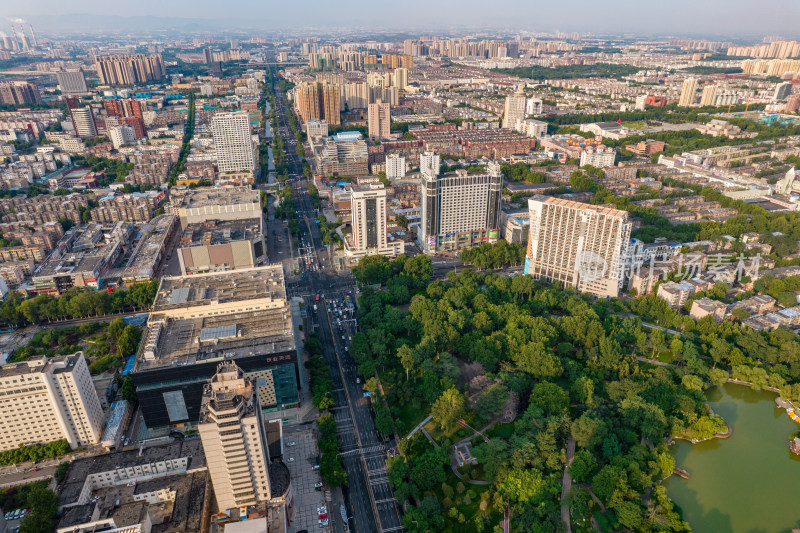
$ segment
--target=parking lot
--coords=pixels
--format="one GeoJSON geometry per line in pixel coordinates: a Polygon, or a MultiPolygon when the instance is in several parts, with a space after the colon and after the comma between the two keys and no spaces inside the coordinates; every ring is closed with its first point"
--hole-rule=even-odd
{"type": "Polygon", "coordinates": [[[314,424],[285,427],[284,439],[285,445],[283,460],[289,468],[295,493],[294,512],[294,519],[288,528],[288,533],[295,533],[304,529],[310,532],[329,530],[319,525],[317,510],[319,506],[326,505],[324,498],[324,490],[315,490],[315,484],[322,482],[318,470],[312,470],[313,466],[317,465],[318,451],[314,433],[314,424]],[[296,442],[295,446],[289,446],[289,442],[296,442]]]}

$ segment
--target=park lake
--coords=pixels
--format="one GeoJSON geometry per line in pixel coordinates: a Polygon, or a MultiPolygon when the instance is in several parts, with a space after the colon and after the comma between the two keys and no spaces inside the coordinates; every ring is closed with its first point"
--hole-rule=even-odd
{"type": "Polygon", "coordinates": [[[792,433],[800,429],[800,425],[790,420],[785,411],[777,408],[774,401],[777,395],[771,392],[757,392],[746,386],[728,384],[710,390],[707,396],[711,407],[726,420],[733,429],[733,435],[727,439],[714,439],[695,444],[679,441],[671,449],[678,467],[688,470],[691,476],[688,481],[672,475],[666,483],[668,495],[683,509],[683,516],[695,532],[734,533],[759,533],[788,532],[794,527],[800,527],[800,505],[797,498],[800,493],[800,458],[789,451],[788,443],[792,433]]]}

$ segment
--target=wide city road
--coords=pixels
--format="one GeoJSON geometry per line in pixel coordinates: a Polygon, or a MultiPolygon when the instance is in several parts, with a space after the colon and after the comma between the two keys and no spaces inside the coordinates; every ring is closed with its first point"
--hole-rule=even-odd
{"type": "MultiPolygon", "coordinates": [[[[305,297],[314,330],[321,338],[334,386],[335,405],[332,411],[337,422],[341,444],[342,461],[348,476],[348,485],[344,490],[348,514],[349,530],[360,533],[402,531],[399,507],[389,487],[386,461],[388,444],[382,438],[376,429],[369,398],[363,396],[364,391],[356,370],[356,364],[349,352],[349,344],[356,327],[352,321],[343,321],[341,315],[331,314],[335,303],[340,306],[345,296],[350,295],[355,299],[355,282],[350,272],[337,273],[334,263],[332,250],[322,245],[322,236],[316,221],[318,217],[307,191],[308,184],[302,172],[302,163],[296,154],[296,142],[288,125],[287,102],[276,85],[275,100],[279,121],[279,133],[284,140],[295,205],[302,233],[297,239],[310,247],[310,254],[313,259],[312,268],[306,268],[300,279],[287,284],[289,295],[305,297]],[[315,300],[318,293],[321,300],[315,300]],[[316,312],[312,311],[317,304],[316,312]]],[[[331,509],[337,522],[341,521],[338,511],[331,509]]]]}

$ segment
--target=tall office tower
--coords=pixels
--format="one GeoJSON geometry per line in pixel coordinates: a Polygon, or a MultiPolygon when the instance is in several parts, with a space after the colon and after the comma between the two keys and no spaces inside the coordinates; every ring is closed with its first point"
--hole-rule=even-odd
{"type": "Polygon", "coordinates": [[[385,170],[387,178],[392,179],[405,177],[406,173],[406,159],[398,154],[390,154],[386,156],[385,166],[386,170],[385,170]]]}
{"type": "Polygon", "coordinates": [[[125,124],[114,126],[108,129],[108,135],[115,149],[119,149],[122,145],[129,145],[135,143],[136,137],[133,128],[125,124]]]}
{"type": "Polygon", "coordinates": [[[211,64],[213,61],[213,57],[210,48],[207,47],[203,49],[204,57],[204,62],[207,64],[211,64]]]}
{"type": "Polygon", "coordinates": [[[387,103],[379,102],[369,104],[368,111],[368,122],[369,136],[373,138],[381,139],[389,137],[390,129],[391,118],[390,114],[391,106],[387,103]]]}
{"type": "Polygon", "coordinates": [[[394,79],[392,85],[403,91],[408,84],[408,68],[396,68],[393,74],[394,79]]]}
{"type": "Polygon", "coordinates": [[[542,278],[552,281],[558,281],[599,297],[617,296],[623,279],[623,257],[630,239],[631,225],[627,212],[611,208],[581,203],[563,199],[537,195],[529,199],[530,234],[524,272],[538,279],[542,278]]]}
{"type": "Polygon", "coordinates": [[[56,73],[59,89],[65,94],[77,94],[87,92],[87,88],[85,80],[84,74],[81,70],[77,69],[75,70],[61,70],[56,73]]]}
{"type": "Polygon", "coordinates": [[[255,171],[255,158],[248,112],[241,112],[218,113],[213,116],[212,121],[213,140],[215,144],[219,171],[224,172],[248,170],[255,171]]]}
{"type": "Polygon", "coordinates": [[[717,94],[717,89],[716,85],[706,85],[703,89],[701,96],[700,105],[703,106],[711,106],[715,105],[717,94]]]}
{"type": "Polygon", "coordinates": [[[506,97],[504,109],[503,128],[512,129],[516,127],[517,120],[525,120],[526,105],[527,101],[522,86],[520,86],[513,95],[510,95],[506,97]]]}
{"type": "Polygon", "coordinates": [[[792,84],[788,82],[784,82],[776,85],[773,97],[773,101],[778,101],[786,99],[792,92],[792,84]]]}
{"type": "Polygon", "coordinates": [[[499,162],[494,161],[490,162],[486,173],[469,175],[463,168],[453,173],[439,175],[438,157],[430,157],[427,153],[421,157],[421,178],[422,182],[420,242],[424,251],[455,250],[487,242],[496,242],[499,234],[502,187],[502,174],[499,162]]]}
{"type": "Polygon", "coordinates": [[[696,91],[697,92],[698,80],[694,78],[687,78],[683,83],[678,105],[682,107],[687,107],[693,104],[696,91]]]}
{"type": "Polygon", "coordinates": [[[129,55],[97,56],[95,60],[98,74],[102,83],[108,85],[130,85],[160,80],[165,76],[165,65],[161,54],[135,54],[129,55]]]}
{"type": "Polygon", "coordinates": [[[363,254],[379,254],[388,250],[387,241],[387,224],[386,191],[382,184],[371,186],[352,186],[351,191],[351,201],[353,249],[363,254]]]}
{"type": "Polygon", "coordinates": [[[203,390],[198,428],[218,508],[222,510],[251,505],[269,500],[271,496],[268,468],[269,464],[266,434],[256,389],[256,379],[246,378],[234,361],[224,361],[218,365],[217,371],[203,390]]]}
{"type": "Polygon", "coordinates": [[[73,449],[98,443],[103,429],[104,415],[83,354],[79,352],[70,356],[44,357],[19,363],[6,364],[0,368],[0,395],[4,399],[0,405],[0,450],[5,451],[29,444],[51,442],[65,438],[73,449]]]}
{"type": "Polygon", "coordinates": [[[15,104],[13,105],[41,103],[42,101],[38,86],[36,84],[25,81],[0,81],[0,103],[5,104],[15,104]]]}
{"type": "Polygon", "coordinates": [[[80,107],[78,97],[66,97],[65,100],[68,108],[75,133],[79,138],[87,138],[97,136],[97,131],[94,119],[94,115],[91,106],[80,107]]]}

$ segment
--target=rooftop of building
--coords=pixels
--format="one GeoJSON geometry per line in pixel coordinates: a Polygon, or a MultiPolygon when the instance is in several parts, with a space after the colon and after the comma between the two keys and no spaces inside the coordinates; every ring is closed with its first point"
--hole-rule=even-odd
{"type": "Polygon", "coordinates": [[[16,363],[11,363],[0,366],[0,379],[8,377],[18,376],[48,372],[52,370],[54,373],[58,373],[71,371],[74,366],[77,362],[79,357],[83,357],[83,352],[79,352],[66,356],[57,356],[49,358],[38,358],[16,363]]]}
{"type": "Polygon", "coordinates": [[[252,240],[263,234],[261,218],[251,218],[247,219],[223,220],[210,220],[203,222],[190,224],[184,229],[181,246],[205,246],[223,244],[233,241],[252,240]],[[189,244],[185,243],[186,239],[190,239],[189,244]]]}
{"type": "Polygon", "coordinates": [[[158,216],[142,227],[140,240],[128,261],[128,264],[122,274],[122,278],[141,276],[150,274],[158,255],[164,244],[171,225],[177,223],[175,215],[169,214],[165,214],[158,216]]]}
{"type": "Polygon", "coordinates": [[[547,197],[540,195],[534,195],[530,200],[541,202],[552,205],[558,205],[574,209],[595,211],[600,214],[621,218],[627,218],[629,214],[625,211],[604,206],[589,204],[561,198],[547,197]]]}
{"type": "Polygon", "coordinates": [[[154,313],[180,308],[185,308],[264,298],[275,300],[285,300],[286,296],[282,265],[272,265],[219,273],[198,274],[190,276],[163,277],[152,308],[154,313]]]}
{"type": "Polygon", "coordinates": [[[259,202],[259,192],[254,190],[249,187],[237,186],[226,186],[224,187],[207,187],[197,188],[189,191],[184,194],[179,207],[185,209],[195,209],[209,206],[230,205],[259,202]]]}
{"type": "Polygon", "coordinates": [[[86,480],[89,475],[148,464],[178,459],[185,457],[189,458],[188,470],[204,469],[206,465],[205,457],[200,439],[189,439],[177,440],[169,444],[144,448],[141,451],[137,448],[133,450],[121,451],[77,459],[73,461],[68,470],[59,492],[60,506],[73,504],[78,500],[86,480]]]}

